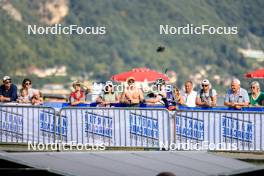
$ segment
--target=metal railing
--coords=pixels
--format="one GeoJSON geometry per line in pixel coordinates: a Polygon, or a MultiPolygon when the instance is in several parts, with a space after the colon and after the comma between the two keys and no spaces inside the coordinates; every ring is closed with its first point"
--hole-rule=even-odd
{"type": "Polygon", "coordinates": [[[61,133],[61,141],[68,142],[73,141],[84,144],[84,143],[95,144],[103,143],[107,146],[130,147],[159,147],[159,142],[163,142],[170,141],[170,115],[166,109],[147,109],[115,108],[64,108],[60,110],[61,129],[66,127],[62,125],[68,124],[67,130],[63,133],[61,133]]]}
{"type": "Polygon", "coordinates": [[[26,143],[71,143],[95,145],[103,144],[110,147],[131,147],[158,148],[162,147],[166,149],[181,150],[205,150],[264,151],[264,137],[263,123],[264,112],[258,111],[205,110],[183,110],[171,112],[166,109],[152,108],[102,108],[80,107],[73,107],[63,108],[56,112],[54,108],[39,106],[0,105],[0,144],[9,143],[13,144],[26,143]]]}
{"type": "Polygon", "coordinates": [[[58,126],[54,126],[54,124],[57,124],[59,116],[56,116],[55,110],[49,107],[35,106],[8,105],[0,105],[0,143],[26,143],[30,142],[35,143],[49,143],[54,142],[59,135],[60,134],[58,126]]]}
{"type": "Polygon", "coordinates": [[[173,119],[173,134],[173,143],[178,144],[184,144],[179,148],[185,149],[191,146],[195,148],[203,147],[210,150],[218,150],[239,151],[237,150],[246,151],[263,151],[263,135],[264,112],[244,111],[230,111],[232,110],[224,111],[218,110],[214,111],[206,110],[185,110],[176,112],[172,115],[173,119]]]}

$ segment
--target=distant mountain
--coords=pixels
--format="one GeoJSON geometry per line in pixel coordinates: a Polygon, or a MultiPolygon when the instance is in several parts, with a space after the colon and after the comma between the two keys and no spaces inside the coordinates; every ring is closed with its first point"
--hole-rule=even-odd
{"type": "Polygon", "coordinates": [[[245,72],[261,66],[262,62],[254,65],[254,60],[246,60],[237,52],[238,48],[246,48],[249,43],[253,49],[263,49],[264,33],[264,0],[223,0],[219,1],[203,0],[163,0],[115,0],[111,1],[97,0],[0,0],[0,61],[0,75],[8,74],[13,75],[18,72],[23,72],[32,67],[38,67],[43,68],[67,65],[69,75],[76,76],[84,75],[97,80],[108,80],[112,74],[127,70],[133,67],[145,66],[162,71],[168,68],[177,72],[179,83],[191,78],[207,77],[222,85],[227,77],[233,76],[242,77],[245,72]],[[67,27],[72,24],[80,26],[106,26],[106,35],[27,35],[27,25],[51,26],[57,23],[67,27]],[[204,24],[212,26],[238,26],[238,35],[159,35],[159,25],[184,26],[188,24],[198,26],[204,24]],[[157,46],[166,46],[165,52],[156,52],[157,46]]]}

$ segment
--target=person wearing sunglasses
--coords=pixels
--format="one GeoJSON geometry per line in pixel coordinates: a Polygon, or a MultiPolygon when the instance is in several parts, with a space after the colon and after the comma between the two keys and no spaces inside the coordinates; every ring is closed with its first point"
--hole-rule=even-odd
{"type": "Polygon", "coordinates": [[[17,86],[14,84],[12,84],[12,81],[10,77],[8,76],[4,76],[3,79],[3,83],[0,87],[0,102],[14,102],[16,101],[18,96],[17,95],[17,86]]]}
{"type": "MultiPolygon", "coordinates": [[[[29,100],[31,100],[35,91],[37,91],[37,90],[32,88],[32,81],[30,79],[26,78],[22,81],[22,88],[20,89],[23,89],[25,94],[23,97],[29,100]]],[[[22,92],[22,90],[19,91],[22,92]]],[[[22,94],[18,95],[21,96],[21,95],[22,94]]]]}
{"type": "Polygon", "coordinates": [[[224,105],[228,107],[231,107],[236,109],[240,109],[249,105],[249,97],[247,91],[245,89],[241,88],[240,84],[240,80],[236,79],[233,79],[231,83],[231,87],[227,92],[226,97],[225,95],[224,105]]]}
{"type": "Polygon", "coordinates": [[[254,80],[251,84],[251,92],[249,94],[250,102],[250,106],[263,106],[264,104],[264,94],[262,91],[261,93],[259,82],[255,81],[254,80]]]}
{"type": "Polygon", "coordinates": [[[217,98],[217,93],[215,89],[212,89],[212,87],[209,81],[210,80],[204,79],[201,83],[201,89],[198,93],[196,99],[196,105],[202,107],[211,107],[216,106],[217,98]]]}

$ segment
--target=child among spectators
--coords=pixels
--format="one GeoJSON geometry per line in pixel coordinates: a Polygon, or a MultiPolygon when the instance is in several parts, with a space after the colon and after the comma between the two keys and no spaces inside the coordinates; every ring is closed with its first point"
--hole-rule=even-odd
{"type": "Polygon", "coordinates": [[[39,105],[43,104],[43,98],[41,92],[39,90],[35,90],[33,94],[33,96],[31,100],[32,105],[39,105]]]}
{"type": "Polygon", "coordinates": [[[17,100],[18,103],[30,103],[30,101],[27,90],[23,88],[21,89],[20,90],[20,95],[17,100]]]}

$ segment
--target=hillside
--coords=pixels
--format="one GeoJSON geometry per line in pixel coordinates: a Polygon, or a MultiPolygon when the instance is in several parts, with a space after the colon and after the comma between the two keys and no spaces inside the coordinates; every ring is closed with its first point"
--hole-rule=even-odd
{"type": "Polygon", "coordinates": [[[264,0],[231,0],[214,1],[206,0],[168,0],[164,1],[156,0],[132,0],[116,0],[112,1],[98,0],[42,0],[38,1],[30,0],[0,0],[0,57],[1,61],[0,68],[0,75],[8,74],[15,75],[18,71],[27,74],[26,70],[32,67],[45,68],[66,65],[68,70],[68,74],[74,76],[83,76],[95,80],[108,80],[112,74],[127,70],[133,67],[145,66],[162,71],[168,68],[177,72],[180,84],[191,76],[199,73],[201,69],[207,71],[204,75],[213,80],[215,75],[222,77],[218,84],[223,84],[224,80],[231,76],[242,77],[244,73],[262,65],[264,63],[254,64],[254,60],[248,60],[244,58],[237,52],[237,48],[245,48],[249,45],[255,49],[263,49],[264,33],[264,0]],[[56,23],[60,23],[66,26],[73,24],[81,26],[106,26],[107,34],[102,36],[96,35],[27,35],[27,24],[34,24],[45,26],[49,26],[56,23]],[[205,24],[215,26],[238,26],[239,30],[238,35],[159,35],[159,27],[162,23],[175,26],[190,24],[200,25],[205,24]],[[156,48],[161,45],[167,46],[165,52],[157,53],[156,48]]]}

